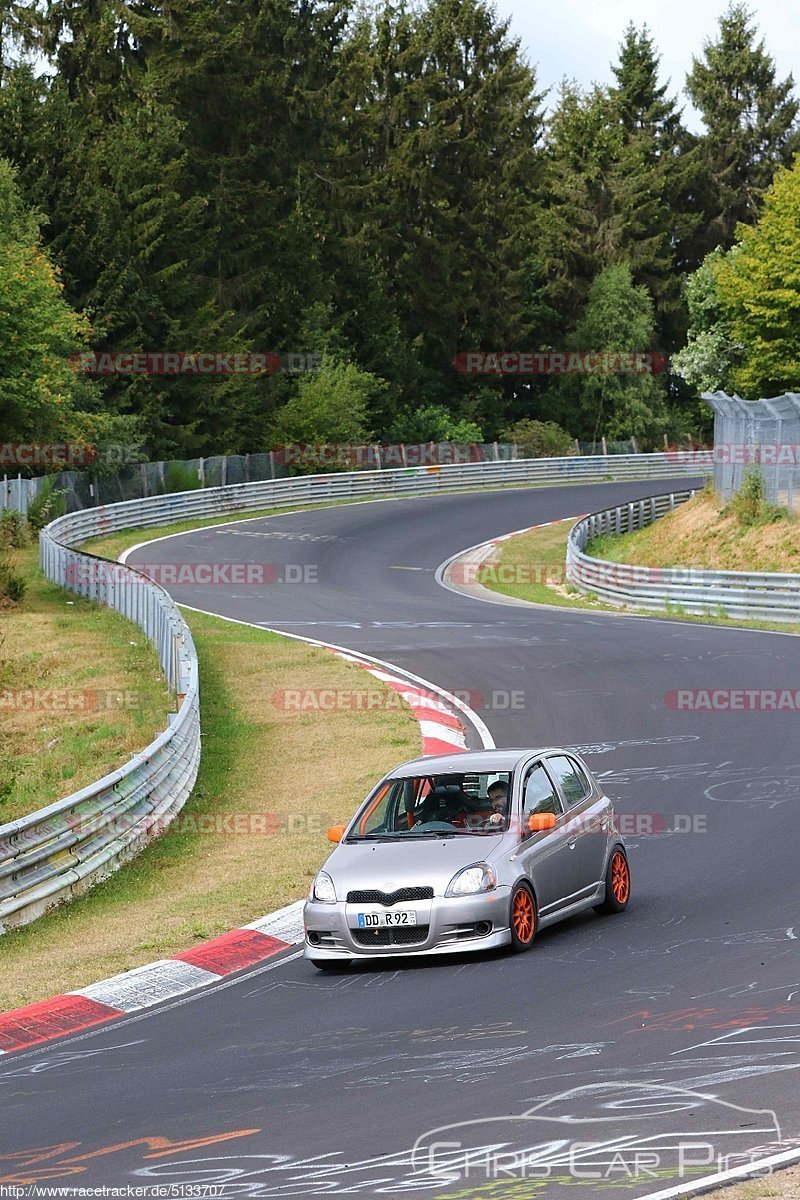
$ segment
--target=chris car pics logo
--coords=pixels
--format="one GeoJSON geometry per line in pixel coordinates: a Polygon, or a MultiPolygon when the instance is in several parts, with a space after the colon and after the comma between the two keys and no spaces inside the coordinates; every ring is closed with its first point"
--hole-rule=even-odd
{"type": "Polygon", "coordinates": [[[550,1186],[603,1188],[603,1195],[627,1194],[632,1184],[678,1182],[755,1163],[786,1146],[775,1110],[746,1108],[701,1091],[633,1082],[606,1082],[576,1087],[548,1098],[517,1116],[498,1115],[442,1126],[422,1134],[414,1144],[412,1155],[416,1176],[451,1184],[494,1185],[502,1181],[549,1181],[550,1186]]]}

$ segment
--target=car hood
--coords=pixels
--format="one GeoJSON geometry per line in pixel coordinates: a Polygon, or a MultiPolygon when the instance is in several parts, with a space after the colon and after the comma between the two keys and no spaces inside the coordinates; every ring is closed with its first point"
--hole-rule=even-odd
{"type": "Polygon", "coordinates": [[[369,842],[338,845],[322,868],[332,876],[340,899],[348,890],[373,889],[388,892],[407,887],[432,886],[436,895],[442,895],[454,875],[461,869],[477,862],[489,860],[501,846],[505,835],[468,835],[449,838],[423,838],[399,842],[369,842]]]}

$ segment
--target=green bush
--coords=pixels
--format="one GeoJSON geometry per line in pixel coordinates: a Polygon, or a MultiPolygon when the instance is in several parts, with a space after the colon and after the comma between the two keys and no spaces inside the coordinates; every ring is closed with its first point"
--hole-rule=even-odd
{"type": "Polygon", "coordinates": [[[56,489],[52,479],[47,479],[38,494],[29,505],[26,516],[28,525],[31,531],[36,534],[51,521],[65,513],[65,503],[63,498],[66,494],[66,489],[56,489]]]}
{"type": "Polygon", "coordinates": [[[0,602],[17,603],[23,599],[26,588],[26,583],[24,579],[14,568],[11,562],[7,559],[0,558],[0,602]]]}
{"type": "Polygon", "coordinates": [[[12,509],[4,509],[0,515],[0,552],[22,548],[28,543],[29,537],[26,520],[21,514],[12,509]]]}
{"type": "Polygon", "coordinates": [[[522,419],[503,431],[502,440],[515,443],[522,458],[556,457],[571,456],[577,453],[572,436],[555,422],[543,422],[531,419],[522,419]]]}
{"type": "Polygon", "coordinates": [[[788,510],[780,506],[767,503],[763,477],[757,467],[749,467],[745,472],[741,486],[730,501],[727,507],[737,518],[742,527],[749,527],[771,523],[776,521],[788,519],[788,510]]]}
{"type": "Polygon", "coordinates": [[[483,432],[477,423],[468,419],[457,418],[442,405],[430,404],[399,415],[385,435],[385,440],[391,444],[454,443],[464,444],[483,443],[483,432]]]}
{"type": "Polygon", "coordinates": [[[159,494],[169,494],[199,489],[202,485],[197,469],[185,465],[179,462],[170,462],[165,468],[165,482],[163,487],[159,486],[158,490],[159,494]]]}
{"type": "Polygon", "coordinates": [[[276,444],[363,443],[370,440],[371,434],[368,423],[368,414],[380,401],[389,387],[385,381],[351,363],[324,361],[320,370],[300,378],[296,393],[276,415],[273,428],[273,439],[276,444]]]}

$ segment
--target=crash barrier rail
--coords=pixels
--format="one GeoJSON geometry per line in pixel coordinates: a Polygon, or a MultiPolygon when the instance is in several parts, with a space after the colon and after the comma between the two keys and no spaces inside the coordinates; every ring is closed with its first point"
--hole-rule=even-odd
{"type": "Polygon", "coordinates": [[[573,526],[567,541],[566,579],[581,591],[618,605],[649,611],[676,608],[693,614],[800,622],[800,575],[698,569],[691,567],[664,568],[634,565],[602,560],[585,554],[586,546],[601,535],[619,535],[648,526],[694,496],[697,492],[690,490],[666,494],[610,508],[584,517],[573,526]]]}
{"type": "Polygon", "coordinates": [[[179,709],[164,732],[128,764],[86,788],[24,818],[0,826],[0,931],[36,918],[52,905],[70,899],[113,871],[161,831],[187,800],[196,777],[201,749],[196,653],[190,632],[168,593],[131,567],[109,563],[75,548],[88,539],[122,530],[239,513],[351,499],[428,494],[490,486],[656,478],[709,473],[711,454],[701,452],[677,465],[663,454],[520,460],[307,476],[171,494],[76,511],[51,522],[40,534],[40,562],[45,575],[60,586],[111,607],[133,620],[156,646],[167,680],[179,699],[179,709]]]}
{"type": "Polygon", "coordinates": [[[134,855],[165,828],[185,803],[194,785],[200,761],[200,732],[197,658],[191,634],[169,594],[140,573],[120,564],[111,564],[71,548],[68,543],[101,532],[97,523],[82,521],[80,531],[74,530],[70,515],[53,522],[40,534],[40,563],[46,576],[67,589],[109,606],[131,619],[155,645],[166,678],[177,699],[178,711],[169,715],[169,725],[146,749],[134,755],[128,763],[86,787],[34,813],[0,826],[0,933],[33,920],[55,904],[69,900],[100,881],[134,855]]]}
{"type": "Polygon", "coordinates": [[[266,509],[353,499],[427,494],[485,486],[571,483],[670,478],[710,474],[713,467],[710,450],[682,454],[678,463],[668,454],[654,454],[528,459],[308,475],[196,490],[122,502],[69,514],[69,531],[75,542],[125,529],[266,509]]]}
{"type": "MultiPolygon", "coordinates": [[[[418,444],[354,444],[292,445],[265,452],[167,461],[136,462],[136,449],[125,445],[107,446],[98,452],[97,461],[92,462],[92,446],[41,446],[0,444],[0,509],[11,508],[23,513],[44,490],[56,490],[65,512],[171,493],[193,487],[215,487],[286,478],[302,467],[314,467],[317,471],[390,469],[436,465],[516,460],[527,457],[516,443],[474,443],[430,442],[418,444]],[[47,462],[70,461],[74,454],[75,464],[57,473],[24,478],[20,469],[24,462],[33,470],[47,462]],[[8,478],[7,467],[20,458],[16,478],[8,478]],[[37,461],[37,450],[43,461],[37,461]]],[[[604,438],[599,442],[575,442],[575,454],[592,456],[639,453],[635,438],[610,442],[604,438]]],[[[672,453],[683,453],[676,447],[672,453]]]]}

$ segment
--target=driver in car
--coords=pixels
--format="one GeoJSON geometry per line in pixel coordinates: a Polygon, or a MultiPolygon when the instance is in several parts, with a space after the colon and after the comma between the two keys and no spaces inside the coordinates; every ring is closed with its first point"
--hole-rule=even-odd
{"type": "Polygon", "coordinates": [[[487,824],[492,825],[503,825],[507,814],[508,798],[508,785],[505,781],[497,780],[487,788],[487,796],[491,805],[491,813],[488,817],[487,824]]]}
{"type": "Polygon", "coordinates": [[[506,819],[508,804],[508,784],[501,780],[495,780],[487,790],[488,809],[483,807],[477,812],[473,806],[469,811],[463,811],[453,818],[452,824],[457,828],[478,829],[502,827],[506,819]]]}

